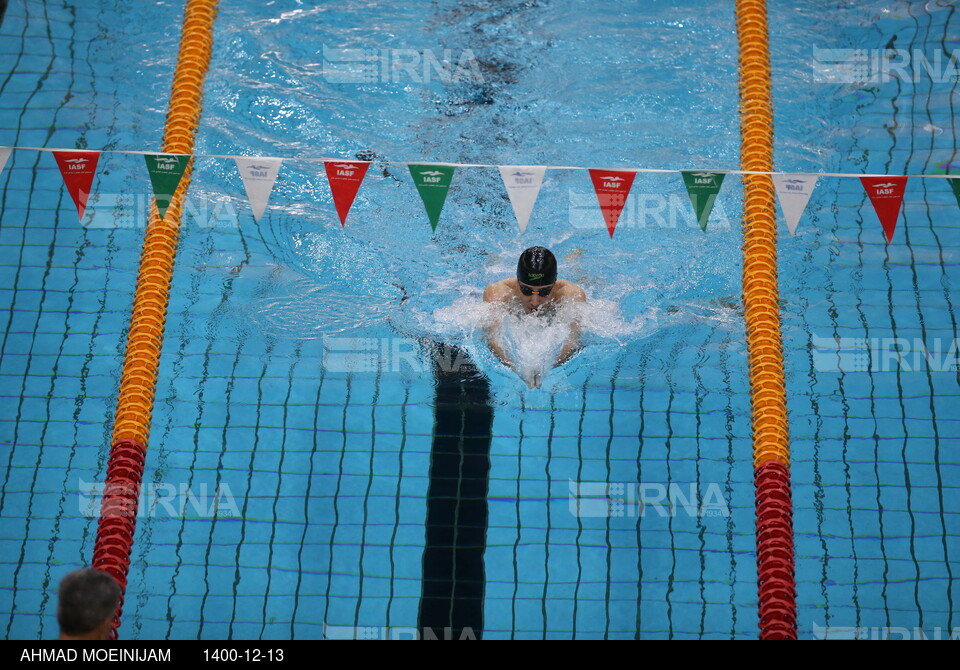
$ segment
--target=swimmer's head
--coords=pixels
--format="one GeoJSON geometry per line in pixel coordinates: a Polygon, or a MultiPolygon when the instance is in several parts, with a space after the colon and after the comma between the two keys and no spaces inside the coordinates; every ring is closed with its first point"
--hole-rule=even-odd
{"type": "Polygon", "coordinates": [[[557,262],[555,257],[547,248],[536,246],[527,249],[521,254],[517,268],[517,278],[520,283],[530,286],[545,286],[555,284],[557,277],[557,262]]]}
{"type": "Polygon", "coordinates": [[[557,262],[553,254],[545,248],[537,246],[525,250],[519,260],[517,270],[517,278],[520,295],[518,296],[524,309],[528,313],[551,301],[556,294],[551,295],[557,279],[557,262]]]}

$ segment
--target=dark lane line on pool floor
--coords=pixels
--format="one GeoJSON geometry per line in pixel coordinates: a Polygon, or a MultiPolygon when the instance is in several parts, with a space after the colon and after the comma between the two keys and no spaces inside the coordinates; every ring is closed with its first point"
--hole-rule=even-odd
{"type": "Polygon", "coordinates": [[[422,589],[418,626],[422,639],[482,639],[485,584],[484,558],[488,520],[488,495],[493,414],[489,382],[475,367],[463,351],[453,359],[464,363],[444,371],[435,356],[434,374],[436,379],[435,414],[427,498],[426,537],[423,559],[422,589]]]}

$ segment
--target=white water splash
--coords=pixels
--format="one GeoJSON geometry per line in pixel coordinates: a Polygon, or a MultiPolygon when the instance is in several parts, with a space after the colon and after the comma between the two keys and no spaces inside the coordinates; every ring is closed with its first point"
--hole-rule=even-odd
{"type": "Polygon", "coordinates": [[[524,313],[518,304],[486,303],[475,297],[464,297],[449,305],[421,317],[421,328],[448,342],[453,342],[467,349],[473,359],[486,370],[508,372],[507,367],[492,354],[487,341],[489,330],[510,359],[514,373],[530,388],[540,388],[549,376],[565,378],[554,363],[577,327],[580,350],[574,359],[589,356],[590,348],[608,339],[618,345],[644,337],[658,327],[652,311],[628,322],[620,315],[618,303],[604,300],[586,302],[564,301],[557,303],[549,311],[524,313]]]}

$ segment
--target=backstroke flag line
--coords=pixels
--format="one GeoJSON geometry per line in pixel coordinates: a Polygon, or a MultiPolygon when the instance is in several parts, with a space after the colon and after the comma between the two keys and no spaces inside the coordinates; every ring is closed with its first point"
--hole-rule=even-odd
{"type": "MultiPolygon", "coordinates": [[[[62,178],[82,221],[93,186],[101,150],[18,148],[53,153],[62,178]]],[[[828,177],[859,178],[883,228],[888,243],[892,242],[903,204],[908,176],[867,176],[829,173],[828,177]]],[[[498,166],[521,233],[526,230],[549,166],[498,166]]],[[[219,156],[235,160],[256,221],[263,217],[285,158],[219,156]]],[[[638,171],[588,169],[609,235],[613,236],[638,171]]],[[[806,173],[770,173],[789,233],[793,236],[822,175],[806,173]]],[[[407,164],[435,232],[458,164],[407,164]]],[[[369,161],[322,159],[341,226],[345,223],[370,165],[369,161]]],[[[143,156],[147,166],[159,214],[163,219],[192,156],[177,154],[156,154],[128,151],[143,156]]],[[[679,170],[700,227],[704,232],[727,172],[700,170],[679,170]]],[[[960,207],[960,175],[919,175],[919,177],[946,178],[960,207]]],[[[0,146],[0,174],[4,171],[16,147],[0,146]]]]}
{"type": "Polygon", "coordinates": [[[516,217],[521,233],[525,232],[547,168],[540,166],[500,166],[499,170],[516,217]]]}
{"type": "Polygon", "coordinates": [[[697,219],[702,231],[706,233],[707,223],[723,181],[725,175],[721,173],[698,171],[681,171],[682,176],[697,219]]]}
{"type": "Polygon", "coordinates": [[[259,222],[264,213],[277,178],[283,160],[279,158],[249,157],[236,157],[235,161],[243,182],[255,221],[259,222]]]}
{"type": "Polygon", "coordinates": [[[619,170],[604,170],[590,169],[589,171],[610,237],[612,238],[621,214],[636,176],[636,172],[619,170]]]}
{"type": "Polygon", "coordinates": [[[96,151],[54,151],[53,153],[60,170],[65,185],[73,200],[78,212],[79,219],[82,220],[88,198],[90,194],[93,180],[95,176],[100,152],[96,151]]]}
{"type": "Polygon", "coordinates": [[[784,217],[786,223],[791,236],[795,235],[799,220],[804,212],[818,180],[818,176],[806,174],[785,174],[781,175],[773,175],[772,177],[784,217]]]}
{"type": "Polygon", "coordinates": [[[884,176],[882,177],[862,177],[861,182],[874,208],[886,234],[887,243],[891,242],[896,228],[908,178],[904,176],[884,176]]]}
{"type": "Polygon", "coordinates": [[[370,164],[369,162],[359,161],[325,161],[325,168],[335,205],[342,227],[345,226],[347,216],[370,164]]]}
{"type": "Polygon", "coordinates": [[[185,155],[155,154],[145,154],[144,158],[147,166],[160,218],[163,220],[187,166],[190,157],[185,155]]]}

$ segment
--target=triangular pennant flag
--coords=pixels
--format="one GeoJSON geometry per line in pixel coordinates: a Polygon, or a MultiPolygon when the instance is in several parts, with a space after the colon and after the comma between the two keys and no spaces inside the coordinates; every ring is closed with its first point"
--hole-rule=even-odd
{"type": "Polygon", "coordinates": [[[702,231],[706,231],[708,220],[723,181],[725,174],[705,171],[681,171],[682,176],[697,219],[702,231]]]}
{"type": "Polygon", "coordinates": [[[637,173],[632,171],[590,169],[589,171],[610,237],[613,237],[614,231],[637,173]]]}
{"type": "Polygon", "coordinates": [[[907,176],[883,176],[881,177],[861,177],[862,184],[876,212],[886,234],[887,242],[891,242],[895,231],[905,191],[907,176]]]}
{"type": "Polygon", "coordinates": [[[545,174],[546,168],[541,166],[500,166],[499,170],[520,228],[521,233],[525,232],[545,174]]]}
{"type": "MultiPolygon", "coordinates": [[[[960,177],[957,177],[948,179],[951,185],[958,202],[958,205],[960,205],[960,177]]],[[[2,161],[0,161],[0,169],[2,169],[2,161]]]]}
{"type": "Polygon", "coordinates": [[[279,158],[247,157],[236,157],[235,161],[243,181],[246,193],[252,209],[255,221],[259,222],[262,217],[271,194],[283,160],[279,158]]]}
{"type": "Polygon", "coordinates": [[[419,165],[410,165],[409,170],[415,182],[433,229],[435,231],[452,179],[455,170],[455,166],[419,165]]]}
{"type": "Polygon", "coordinates": [[[149,173],[161,221],[163,219],[188,164],[190,157],[185,155],[163,155],[145,154],[144,156],[149,173]]]}
{"type": "Polygon", "coordinates": [[[8,147],[0,147],[0,172],[1,174],[6,164],[8,159],[12,152],[12,148],[8,147]]]}
{"type": "Polygon", "coordinates": [[[345,221],[369,166],[370,162],[336,161],[325,161],[325,167],[335,206],[342,226],[345,226],[345,221]]]}
{"type": "Polygon", "coordinates": [[[775,187],[788,229],[791,235],[794,236],[799,221],[807,205],[818,180],[817,175],[801,174],[784,174],[772,176],[775,187]]]}
{"type": "Polygon", "coordinates": [[[75,204],[80,219],[82,220],[96,170],[100,152],[94,151],[54,151],[53,153],[66,186],[75,204]]]}

